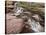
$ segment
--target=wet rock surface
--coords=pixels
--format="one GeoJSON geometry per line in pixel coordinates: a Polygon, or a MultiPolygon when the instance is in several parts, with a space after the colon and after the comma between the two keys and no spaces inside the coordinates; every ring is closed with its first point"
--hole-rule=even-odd
{"type": "Polygon", "coordinates": [[[8,1],[10,2],[5,2],[7,3],[6,6],[6,33],[9,34],[22,33],[29,33],[40,32],[44,32],[45,28],[44,29],[45,25],[45,22],[44,24],[45,19],[44,16],[45,18],[45,13],[44,10],[45,10],[44,6],[45,8],[44,3],[36,3],[30,2],[32,3],[28,2],[22,2],[12,1],[8,1]]]}

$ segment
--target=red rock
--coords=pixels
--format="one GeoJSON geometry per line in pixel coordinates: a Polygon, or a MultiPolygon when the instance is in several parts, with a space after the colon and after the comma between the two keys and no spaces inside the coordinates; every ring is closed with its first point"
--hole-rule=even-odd
{"type": "Polygon", "coordinates": [[[22,29],[24,24],[23,23],[23,19],[19,19],[21,18],[17,19],[16,17],[9,14],[6,14],[6,33],[19,33],[22,29]]]}

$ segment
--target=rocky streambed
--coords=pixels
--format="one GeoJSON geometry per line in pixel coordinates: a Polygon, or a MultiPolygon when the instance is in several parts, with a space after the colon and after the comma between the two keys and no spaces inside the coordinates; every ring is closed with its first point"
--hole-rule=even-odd
{"type": "MultiPolygon", "coordinates": [[[[43,3],[42,4],[36,3],[34,4],[33,2],[29,3],[31,2],[13,2],[15,1],[11,2],[11,5],[10,3],[8,4],[7,2],[6,9],[6,33],[9,34],[24,33],[30,33],[43,32],[45,31],[45,25],[44,20],[45,22],[44,13],[44,6],[42,5],[43,3]],[[7,5],[8,5],[8,6],[7,7],[7,5]],[[35,5],[36,5],[36,6],[35,7],[35,5]],[[41,5],[41,6],[40,7],[40,5],[41,5]]],[[[10,2],[10,1],[9,0],[9,2],[10,2]]]]}

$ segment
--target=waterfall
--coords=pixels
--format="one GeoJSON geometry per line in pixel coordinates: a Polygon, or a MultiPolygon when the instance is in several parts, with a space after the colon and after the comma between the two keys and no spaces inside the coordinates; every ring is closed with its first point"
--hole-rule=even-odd
{"type": "MultiPolygon", "coordinates": [[[[43,32],[43,28],[44,29],[40,24],[41,23],[37,22],[31,18],[29,16],[28,21],[29,22],[27,22],[30,27],[30,29],[34,30],[36,32],[43,32]]],[[[24,13],[24,10],[23,12],[24,8],[20,7],[17,6],[18,3],[15,3],[14,8],[14,15],[17,16],[24,13]]],[[[25,12],[25,13],[30,14],[30,12],[25,12]]],[[[21,17],[23,17],[22,15],[21,17]]],[[[24,17],[26,17],[25,15],[24,17]]],[[[33,15],[33,17],[34,17],[34,16],[33,15]]],[[[37,17],[37,16],[36,15],[36,17],[37,17]]]]}
{"type": "Polygon", "coordinates": [[[18,6],[17,7],[18,3],[15,3],[14,6],[14,15],[16,16],[20,15],[23,11],[23,8],[18,6]]]}
{"type": "Polygon", "coordinates": [[[43,31],[43,27],[38,23],[40,22],[36,22],[36,21],[32,19],[28,19],[28,23],[31,27],[29,28],[33,30],[36,32],[42,32],[43,31]]]}

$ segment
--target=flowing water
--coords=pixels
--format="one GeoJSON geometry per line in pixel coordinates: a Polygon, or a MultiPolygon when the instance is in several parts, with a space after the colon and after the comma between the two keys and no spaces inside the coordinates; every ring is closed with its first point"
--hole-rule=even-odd
{"type": "MultiPolygon", "coordinates": [[[[29,17],[27,22],[28,24],[29,26],[30,24],[30,29],[34,30],[36,32],[42,32],[43,31],[43,27],[41,26],[39,22],[37,22],[33,19],[29,17]]],[[[15,8],[13,9],[17,9],[13,12],[15,12],[14,15],[17,16],[23,14],[25,12],[22,10],[25,10],[21,7],[17,7],[16,4],[18,3],[15,3],[15,8]]],[[[30,12],[29,13],[26,12],[28,15],[30,12]]],[[[26,14],[25,18],[27,16],[26,14]]],[[[22,17],[22,16],[21,15],[21,17],[22,17]]]]}

